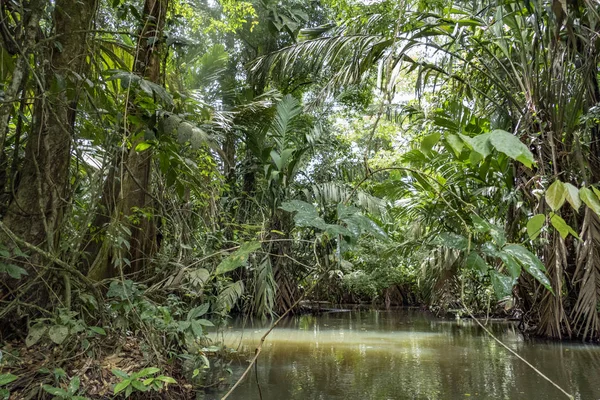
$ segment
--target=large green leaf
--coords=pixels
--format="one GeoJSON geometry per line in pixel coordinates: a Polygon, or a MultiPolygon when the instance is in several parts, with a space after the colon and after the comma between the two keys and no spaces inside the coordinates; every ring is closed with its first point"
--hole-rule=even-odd
{"type": "Polygon", "coordinates": [[[453,150],[456,156],[459,157],[461,153],[464,146],[464,142],[462,141],[458,135],[452,134],[446,134],[445,137],[446,141],[448,144],[451,150],[453,150]]]}
{"type": "Polygon", "coordinates": [[[510,244],[501,249],[505,252],[514,257],[525,270],[549,290],[553,292],[550,282],[545,274],[546,270],[544,266],[537,256],[536,256],[524,247],[517,244],[510,244]]]}
{"type": "Polygon", "coordinates": [[[53,342],[57,344],[61,344],[66,338],[69,334],[69,330],[67,326],[61,325],[54,325],[48,329],[48,335],[53,342]]]}
{"type": "Polygon", "coordinates": [[[555,211],[562,207],[566,200],[567,194],[567,189],[561,181],[557,180],[547,189],[545,196],[546,201],[553,211],[555,211]]]}
{"type": "Polygon", "coordinates": [[[513,256],[503,251],[499,251],[497,254],[499,258],[503,261],[504,266],[506,267],[510,274],[514,278],[518,278],[521,272],[521,267],[518,263],[513,256]]]}
{"type": "Polygon", "coordinates": [[[421,150],[425,152],[430,152],[435,144],[437,144],[440,138],[440,134],[439,132],[435,132],[424,137],[421,142],[421,150]]]}
{"type": "Polygon", "coordinates": [[[38,323],[33,325],[29,328],[28,335],[25,341],[27,347],[30,347],[37,343],[44,335],[47,331],[47,326],[42,323],[38,323]]]}
{"type": "Polygon", "coordinates": [[[506,131],[497,128],[490,133],[490,143],[496,150],[505,154],[509,157],[520,162],[524,165],[529,168],[535,163],[534,157],[528,147],[524,144],[514,135],[506,131]]]}
{"type": "Polygon", "coordinates": [[[538,214],[532,217],[531,217],[526,226],[527,232],[531,240],[535,240],[540,234],[545,222],[546,218],[545,214],[538,214]]]}
{"type": "Polygon", "coordinates": [[[578,189],[573,185],[569,183],[564,183],[564,185],[566,189],[566,199],[568,203],[572,206],[575,211],[578,211],[581,206],[581,200],[579,196],[579,189],[578,189]]]}
{"type": "Polygon", "coordinates": [[[492,285],[495,293],[498,299],[501,299],[511,295],[513,286],[517,282],[514,278],[501,274],[495,270],[491,269],[489,272],[491,280],[492,285]]]}
{"type": "Polygon", "coordinates": [[[0,374],[0,386],[2,386],[10,383],[18,379],[18,376],[8,373],[6,374],[0,374]]]}
{"type": "Polygon", "coordinates": [[[579,190],[579,195],[581,200],[593,211],[600,217],[600,200],[593,191],[588,188],[584,187],[579,190]]]}
{"type": "Polygon", "coordinates": [[[473,251],[474,252],[470,252],[466,260],[466,266],[470,269],[475,270],[483,274],[487,273],[489,266],[485,261],[478,253],[473,251]]]}
{"type": "Polygon", "coordinates": [[[236,269],[246,263],[250,254],[255,251],[259,249],[261,246],[260,242],[247,242],[242,244],[239,249],[229,256],[224,259],[217,267],[216,272],[217,275],[226,273],[236,269]]]}
{"type": "Polygon", "coordinates": [[[566,222],[563,218],[556,214],[552,213],[551,212],[550,221],[552,225],[559,233],[563,239],[566,239],[569,233],[578,239],[580,239],[576,231],[570,226],[566,222]]]}
{"type": "Polygon", "coordinates": [[[346,223],[348,230],[353,233],[354,236],[357,237],[363,234],[370,234],[382,238],[387,238],[385,231],[379,227],[376,223],[369,218],[361,214],[358,208],[351,206],[347,206],[342,203],[339,203],[337,209],[338,215],[338,219],[346,223]]]}
{"type": "Polygon", "coordinates": [[[303,227],[311,227],[323,230],[327,229],[327,223],[318,215],[318,211],[313,205],[303,201],[297,200],[290,200],[292,201],[283,202],[280,208],[289,212],[296,212],[294,219],[296,226],[303,227]]]}
{"type": "Polygon", "coordinates": [[[462,134],[458,134],[468,146],[484,158],[486,158],[491,152],[492,147],[490,141],[491,133],[485,133],[487,134],[482,134],[471,138],[471,137],[462,134]]]}
{"type": "Polygon", "coordinates": [[[475,214],[472,214],[471,216],[473,224],[473,228],[478,232],[483,233],[490,233],[490,234],[498,246],[503,246],[506,242],[506,237],[503,229],[487,221],[475,214]]]}

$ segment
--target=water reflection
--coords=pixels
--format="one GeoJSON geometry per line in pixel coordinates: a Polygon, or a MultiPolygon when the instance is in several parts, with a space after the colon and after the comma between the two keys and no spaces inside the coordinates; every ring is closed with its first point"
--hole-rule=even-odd
{"type": "MultiPolygon", "coordinates": [[[[373,310],[329,313],[317,317],[306,315],[288,319],[269,335],[258,363],[258,378],[264,399],[498,399],[564,399],[563,394],[485,334],[483,330],[471,321],[449,321],[436,319],[416,310],[380,311],[373,310]]],[[[504,323],[491,324],[491,329],[501,340],[579,399],[600,399],[600,348],[575,344],[533,343],[524,341],[513,325],[504,323]]],[[[253,350],[266,328],[256,325],[235,326],[224,333],[223,338],[229,346],[253,350]]],[[[254,377],[240,386],[231,398],[236,399],[261,399],[254,377]]],[[[245,366],[241,364],[234,367],[234,378],[240,375],[245,366]]],[[[220,393],[207,394],[206,399],[219,398],[220,393]]]]}

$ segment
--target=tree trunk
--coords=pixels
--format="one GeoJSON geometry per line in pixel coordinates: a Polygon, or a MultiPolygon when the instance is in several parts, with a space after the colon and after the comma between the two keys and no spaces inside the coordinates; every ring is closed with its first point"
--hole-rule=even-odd
{"type": "MultiPolygon", "coordinates": [[[[114,179],[107,179],[103,194],[110,196],[103,200],[103,206],[111,217],[112,221],[126,226],[131,233],[128,237],[129,248],[124,254],[129,261],[130,268],[128,272],[143,272],[148,262],[158,250],[156,223],[154,217],[154,206],[151,194],[152,150],[136,151],[136,146],[144,140],[143,136],[136,139],[132,139],[132,133],[142,127],[129,124],[128,135],[131,141],[131,147],[123,157],[116,157],[114,168],[123,178],[120,188],[114,179]]],[[[163,39],[163,30],[166,18],[168,0],[145,0],[143,15],[144,24],[141,28],[135,57],[134,73],[149,81],[160,84],[161,54],[163,39]]],[[[112,245],[105,240],[100,246],[90,241],[91,245],[85,249],[91,253],[92,265],[88,274],[92,278],[98,280],[114,276],[118,271],[113,264],[114,257],[112,245]]],[[[100,231],[106,228],[107,219],[105,215],[96,218],[93,230],[100,231]]],[[[140,113],[132,106],[128,106],[128,114],[135,115],[140,113]]]]}
{"type": "MultiPolygon", "coordinates": [[[[40,96],[34,105],[33,126],[26,145],[25,158],[15,196],[12,200],[3,219],[5,226],[26,242],[45,249],[53,255],[57,245],[64,212],[68,205],[69,191],[68,191],[71,143],[81,83],[75,76],[85,76],[88,65],[86,59],[88,51],[87,36],[96,11],[96,0],[81,0],[77,2],[70,0],[56,0],[53,15],[54,30],[53,34],[60,42],[60,47],[50,40],[45,53],[46,62],[36,63],[44,66],[45,70],[37,69],[36,74],[38,86],[43,84],[44,96],[40,96]]],[[[29,273],[27,279],[35,280],[41,272],[38,268],[46,262],[35,254],[24,267],[29,273]]],[[[38,299],[48,299],[48,286],[41,285],[35,290],[29,289],[27,296],[38,299]]],[[[7,287],[11,290],[23,285],[24,278],[20,280],[11,280],[7,287]]],[[[47,2],[39,2],[38,5],[45,6],[47,2]]]]}

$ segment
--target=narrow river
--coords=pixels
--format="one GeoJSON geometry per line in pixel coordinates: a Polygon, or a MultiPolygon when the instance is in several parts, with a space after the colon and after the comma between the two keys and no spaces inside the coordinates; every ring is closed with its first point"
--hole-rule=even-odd
{"type": "MultiPolygon", "coordinates": [[[[318,316],[304,315],[287,319],[269,335],[258,363],[258,370],[235,391],[231,399],[260,399],[258,380],[263,400],[312,399],[507,399],[567,399],[565,395],[492,339],[472,321],[441,320],[416,310],[385,311],[369,310],[365,311],[331,312],[318,316]]],[[[489,327],[499,339],[578,399],[585,400],[600,400],[600,347],[575,343],[550,343],[524,340],[514,325],[507,323],[493,323],[489,327]]],[[[237,322],[223,334],[224,341],[231,347],[252,351],[267,328],[258,324],[242,326],[237,322]]],[[[246,365],[242,363],[233,363],[233,378],[239,377],[246,365]]],[[[206,399],[219,399],[225,392],[207,394],[206,399]]]]}

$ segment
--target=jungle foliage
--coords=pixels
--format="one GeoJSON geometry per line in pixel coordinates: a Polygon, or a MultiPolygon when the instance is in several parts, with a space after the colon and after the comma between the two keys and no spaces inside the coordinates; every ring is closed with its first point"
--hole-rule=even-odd
{"type": "Polygon", "coordinates": [[[439,312],[454,309],[519,318],[525,333],[555,339],[600,341],[600,4],[590,0],[411,0],[407,1],[311,0],[219,0],[9,0],[0,2],[0,334],[0,395],[100,398],[109,391],[118,396],[191,396],[191,392],[224,384],[232,351],[208,339],[207,331],[219,329],[234,314],[264,319],[299,310],[300,299],[392,305],[421,305],[439,312]],[[103,369],[111,370],[109,388],[94,384],[103,369]]]}

